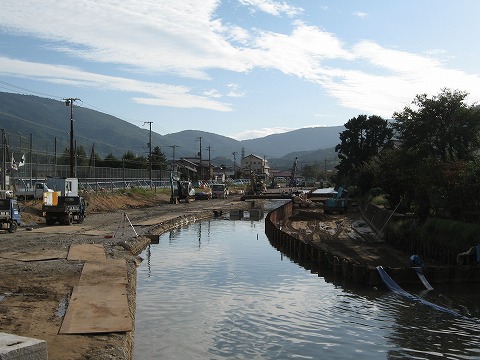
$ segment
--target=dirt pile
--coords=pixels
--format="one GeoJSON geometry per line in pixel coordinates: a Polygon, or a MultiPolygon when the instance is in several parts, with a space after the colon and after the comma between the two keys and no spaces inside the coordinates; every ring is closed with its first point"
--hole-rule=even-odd
{"type": "MultiPolygon", "coordinates": [[[[87,204],[87,214],[111,212],[112,211],[142,208],[156,206],[169,203],[171,197],[165,192],[159,192],[152,194],[133,192],[98,192],[81,195],[86,199],[87,204]]],[[[46,223],[42,213],[42,202],[39,200],[30,200],[21,203],[22,221],[25,225],[41,224],[46,223]]]]}

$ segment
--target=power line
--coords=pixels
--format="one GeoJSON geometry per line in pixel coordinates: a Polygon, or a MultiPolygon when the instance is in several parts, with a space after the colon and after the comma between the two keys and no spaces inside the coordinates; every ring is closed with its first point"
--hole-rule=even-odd
{"type": "Polygon", "coordinates": [[[33,94],[42,95],[42,96],[58,100],[62,100],[62,98],[58,96],[51,95],[36,91],[27,89],[16,85],[14,85],[4,81],[0,81],[0,85],[1,84],[5,86],[0,86],[1,87],[8,90],[8,86],[9,87],[16,89],[23,90],[33,94]]]}

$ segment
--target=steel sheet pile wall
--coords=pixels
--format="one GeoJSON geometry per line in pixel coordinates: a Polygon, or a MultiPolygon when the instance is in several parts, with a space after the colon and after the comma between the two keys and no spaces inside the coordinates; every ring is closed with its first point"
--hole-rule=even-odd
{"type": "MultiPolygon", "coordinates": [[[[292,260],[307,269],[324,277],[326,281],[335,283],[348,282],[369,285],[380,285],[382,281],[375,267],[369,267],[363,264],[356,263],[348,259],[342,258],[329,251],[322,249],[321,242],[315,243],[308,240],[303,241],[292,234],[282,231],[282,224],[292,215],[293,203],[289,202],[267,214],[265,222],[265,232],[271,244],[278,250],[292,260]]],[[[480,283],[480,264],[465,266],[426,266],[424,272],[431,284],[446,283],[473,282],[480,283]]],[[[406,267],[396,268],[384,267],[386,272],[400,284],[418,284],[419,280],[410,266],[406,263],[406,267]]],[[[390,216],[377,214],[377,220],[390,216]]]]}
{"type": "Polygon", "coordinates": [[[292,234],[282,231],[282,223],[292,215],[293,202],[289,202],[284,205],[274,210],[268,214],[266,218],[265,231],[270,243],[278,250],[300,265],[314,273],[320,273],[328,281],[336,283],[346,281],[357,283],[372,285],[376,285],[380,284],[381,280],[376,269],[367,267],[353,262],[347,259],[341,258],[331,252],[326,251],[314,243],[307,240],[303,241],[292,234]]]}

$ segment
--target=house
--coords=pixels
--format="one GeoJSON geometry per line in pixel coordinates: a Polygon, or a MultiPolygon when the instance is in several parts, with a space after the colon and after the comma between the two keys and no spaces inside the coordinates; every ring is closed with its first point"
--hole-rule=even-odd
{"type": "Polygon", "coordinates": [[[211,180],[213,176],[213,167],[208,160],[203,159],[201,163],[199,158],[190,158],[182,157],[180,160],[180,165],[183,165],[186,169],[190,171],[191,178],[201,180],[211,180]]]}
{"type": "Polygon", "coordinates": [[[270,168],[266,159],[255,155],[251,154],[246,156],[241,159],[241,168],[244,173],[248,175],[252,172],[259,174],[264,174],[268,178],[270,174],[270,168]]]}

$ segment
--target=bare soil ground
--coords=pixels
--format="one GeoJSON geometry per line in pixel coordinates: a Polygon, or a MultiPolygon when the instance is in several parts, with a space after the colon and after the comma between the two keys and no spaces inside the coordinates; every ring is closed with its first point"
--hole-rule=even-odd
{"type": "Polygon", "coordinates": [[[396,268],[409,267],[409,254],[394,248],[389,245],[384,241],[378,238],[376,234],[366,223],[357,209],[351,209],[345,214],[325,214],[321,208],[310,208],[305,210],[301,209],[294,210],[294,215],[289,218],[284,225],[284,231],[293,233],[302,240],[307,240],[314,244],[318,247],[339,257],[345,259],[373,268],[379,265],[392,268],[396,268]]]}
{"type": "Polygon", "coordinates": [[[0,332],[46,340],[50,359],[132,359],[132,353],[134,332],[85,335],[62,335],[58,333],[62,323],[73,287],[78,283],[84,262],[67,260],[66,256],[71,244],[89,243],[103,244],[107,257],[126,259],[128,266],[128,289],[130,310],[134,315],[135,307],[136,267],[141,259],[125,249],[125,243],[140,238],[149,232],[156,223],[169,219],[190,214],[211,213],[213,209],[227,209],[233,207],[245,206],[237,199],[198,201],[173,205],[169,203],[169,195],[160,192],[154,196],[143,196],[135,193],[127,194],[90,194],[86,196],[88,203],[87,216],[83,224],[46,226],[42,216],[40,203],[30,202],[25,204],[22,214],[23,225],[13,234],[6,232],[0,234],[0,332]],[[134,230],[125,222],[126,214],[139,236],[135,236],[134,230]]]}

